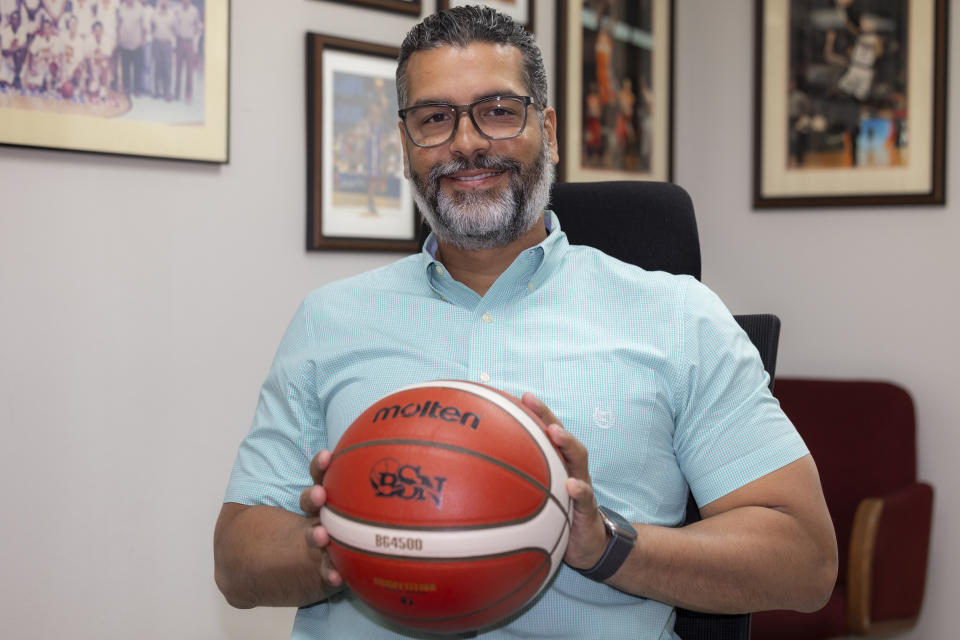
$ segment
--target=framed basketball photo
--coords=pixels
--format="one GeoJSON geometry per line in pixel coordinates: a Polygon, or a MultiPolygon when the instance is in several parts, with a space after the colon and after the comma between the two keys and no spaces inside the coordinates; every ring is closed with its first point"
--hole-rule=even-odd
{"type": "Polygon", "coordinates": [[[307,250],[338,249],[401,251],[415,252],[418,228],[410,186],[403,174],[403,159],[398,123],[395,73],[398,48],[312,33],[307,33],[307,139],[308,151],[307,174],[307,250]]]}
{"type": "Polygon", "coordinates": [[[672,178],[673,64],[673,0],[667,0],[561,0],[557,16],[558,104],[560,159],[559,176],[565,181],[648,180],[668,181],[672,178]]]}
{"type": "Polygon", "coordinates": [[[945,199],[947,0],[756,0],[754,203],[756,208],[872,205],[943,204],[945,199]]]}
{"type": "Polygon", "coordinates": [[[39,2],[0,2],[0,8],[11,9],[0,21],[0,144],[218,163],[228,162],[229,58],[230,0],[151,0],[147,2],[62,0],[39,2]]]}

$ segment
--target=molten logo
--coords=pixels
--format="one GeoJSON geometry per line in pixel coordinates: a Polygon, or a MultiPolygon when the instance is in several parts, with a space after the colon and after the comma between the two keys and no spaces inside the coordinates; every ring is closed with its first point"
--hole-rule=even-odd
{"type": "Polygon", "coordinates": [[[401,464],[393,458],[385,458],[378,461],[370,470],[370,483],[378,497],[396,498],[419,501],[432,500],[435,506],[439,509],[441,504],[443,486],[447,478],[435,476],[431,477],[421,473],[419,465],[401,464]]]}
{"type": "Polygon", "coordinates": [[[383,420],[394,420],[398,418],[426,418],[437,419],[447,422],[457,422],[474,430],[478,429],[480,422],[480,416],[473,412],[462,412],[459,408],[452,406],[443,406],[439,401],[427,400],[424,404],[414,403],[409,403],[405,405],[395,405],[382,407],[377,410],[372,420],[374,423],[383,420]]]}

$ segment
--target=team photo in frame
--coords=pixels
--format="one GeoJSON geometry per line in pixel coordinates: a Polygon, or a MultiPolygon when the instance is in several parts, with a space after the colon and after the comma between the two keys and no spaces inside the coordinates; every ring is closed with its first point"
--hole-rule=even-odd
{"type": "Polygon", "coordinates": [[[557,35],[560,177],[564,181],[640,180],[669,181],[672,177],[673,77],[673,0],[645,0],[641,2],[622,0],[562,0],[558,8],[557,35]]]}
{"type": "Polygon", "coordinates": [[[944,204],[945,196],[947,1],[941,0],[756,0],[754,203],[755,208],[903,204],[944,204]]]}
{"type": "Polygon", "coordinates": [[[2,3],[8,11],[3,17],[0,39],[4,50],[0,65],[0,144],[20,146],[219,163],[228,162],[229,130],[229,0],[69,0],[39,3],[2,3]]]}

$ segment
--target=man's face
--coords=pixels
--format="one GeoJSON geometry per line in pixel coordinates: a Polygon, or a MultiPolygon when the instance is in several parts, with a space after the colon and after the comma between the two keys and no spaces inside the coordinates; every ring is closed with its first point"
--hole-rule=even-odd
{"type": "MultiPolygon", "coordinates": [[[[545,109],[542,131],[535,107],[529,106],[526,126],[520,137],[504,140],[489,140],[479,133],[466,113],[461,115],[455,135],[450,141],[433,148],[418,148],[408,138],[401,122],[400,129],[403,138],[405,175],[411,179],[415,200],[440,241],[471,250],[504,246],[530,229],[539,218],[547,202],[553,166],[557,161],[556,116],[552,108],[545,109]]],[[[514,46],[475,42],[466,48],[446,46],[412,54],[407,66],[408,106],[428,102],[467,104],[485,97],[500,95],[528,95],[529,91],[522,81],[522,53],[514,46]]]]}

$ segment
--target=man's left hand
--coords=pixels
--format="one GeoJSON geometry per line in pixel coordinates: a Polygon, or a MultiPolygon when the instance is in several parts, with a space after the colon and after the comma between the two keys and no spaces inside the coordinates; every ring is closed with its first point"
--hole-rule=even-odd
{"type": "Polygon", "coordinates": [[[523,394],[522,402],[528,408],[546,425],[546,432],[560,454],[569,475],[566,484],[567,491],[573,500],[573,520],[568,547],[563,560],[573,568],[586,569],[593,567],[600,559],[607,545],[607,533],[599,514],[597,502],[593,490],[588,465],[588,453],[586,447],[567,431],[548,407],[531,393],[523,394]]]}

